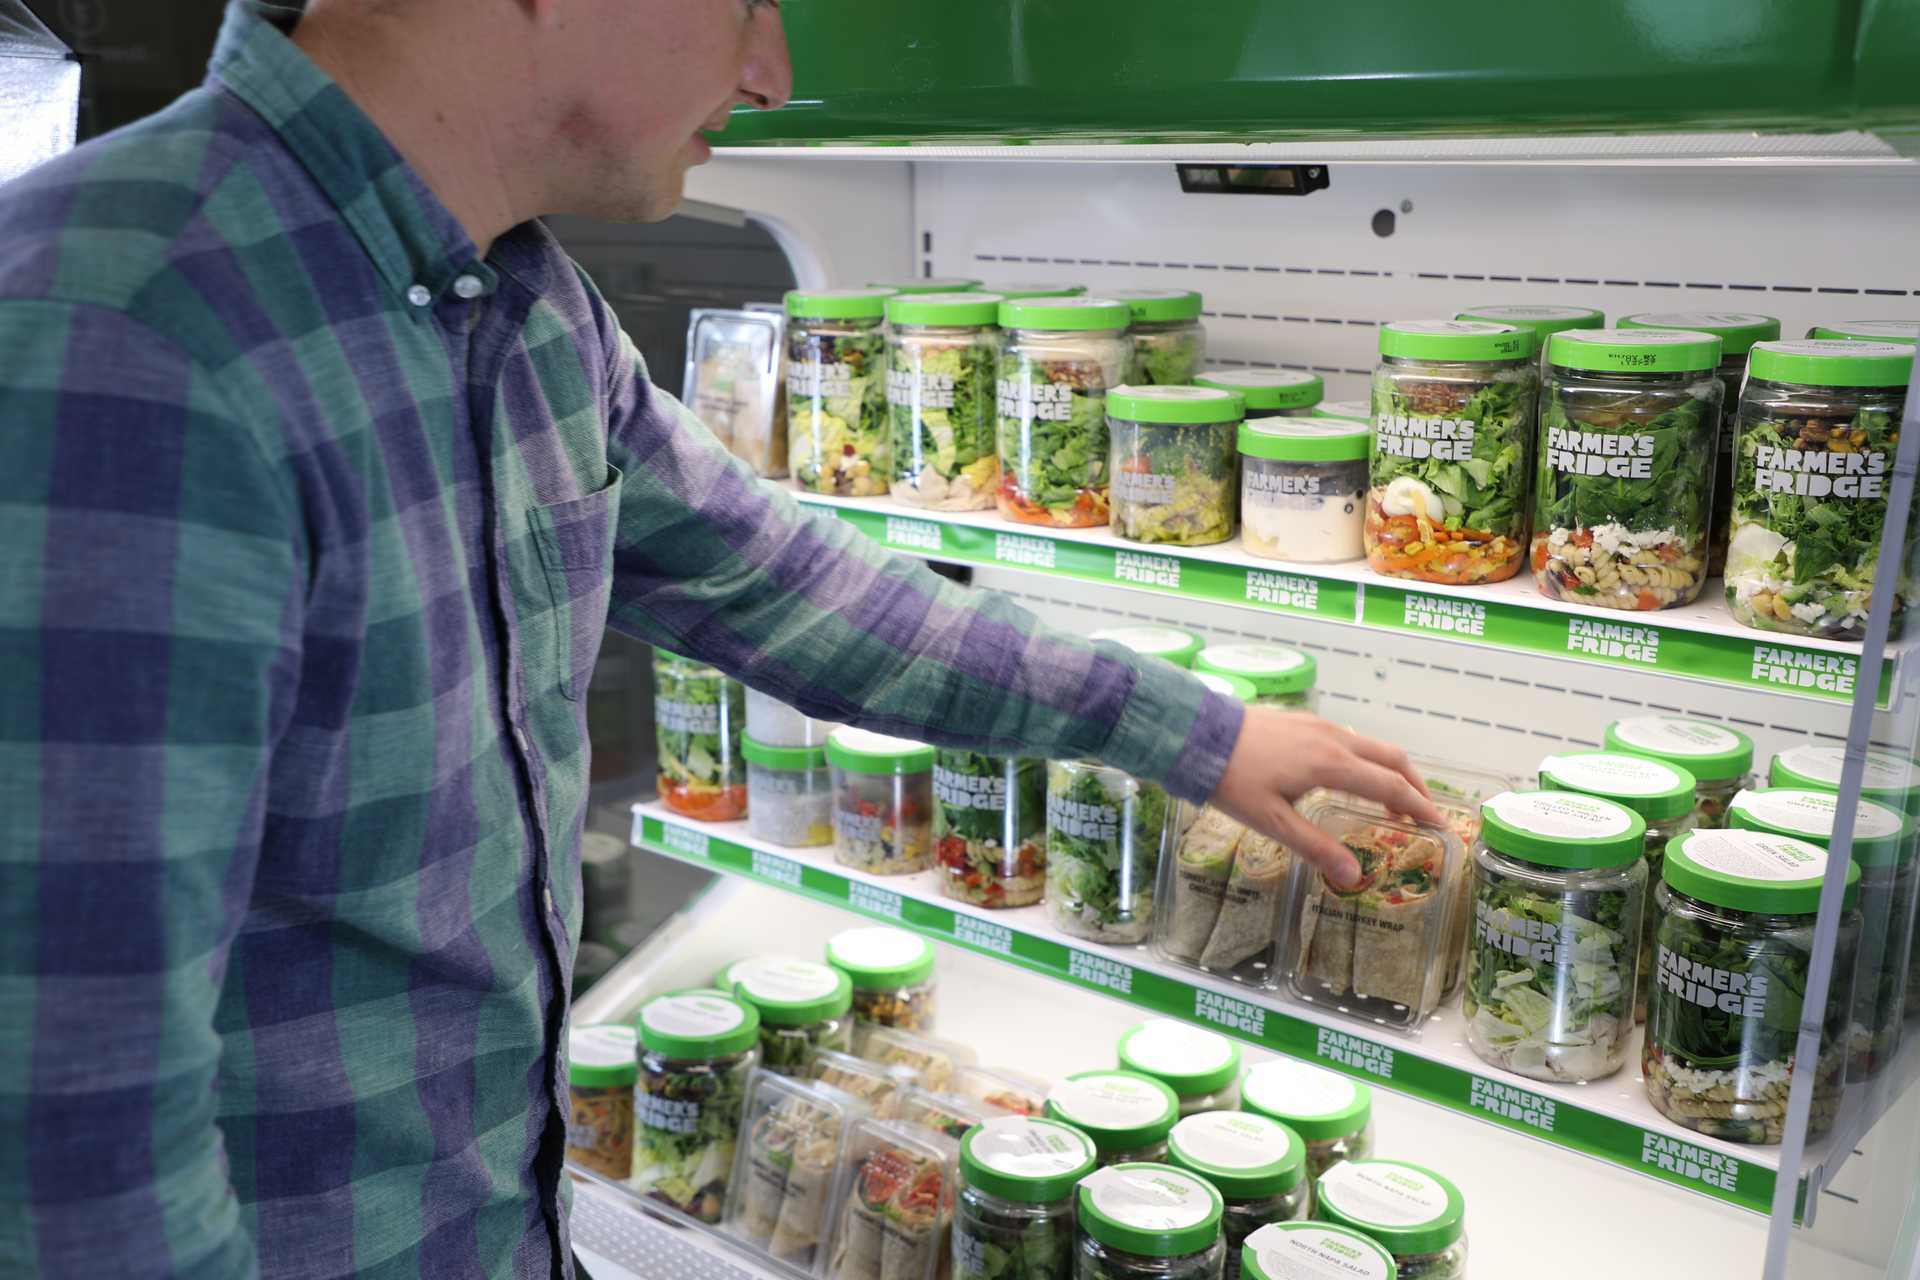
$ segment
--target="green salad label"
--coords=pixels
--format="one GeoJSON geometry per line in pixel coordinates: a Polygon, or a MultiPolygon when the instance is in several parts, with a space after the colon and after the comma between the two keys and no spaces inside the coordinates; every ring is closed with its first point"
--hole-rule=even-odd
{"type": "Polygon", "coordinates": [[[1322,1223],[1280,1223],[1264,1225],[1246,1239],[1243,1273],[1250,1280],[1390,1280],[1398,1274],[1391,1256],[1364,1235],[1341,1227],[1322,1223]]]}
{"type": "Polygon", "coordinates": [[[1436,1179],[1413,1167],[1382,1161],[1348,1161],[1334,1167],[1321,1179],[1320,1192],[1323,1202],[1349,1219],[1370,1225],[1394,1228],[1416,1227],[1436,1221],[1449,1208],[1446,1190],[1436,1179]]]}

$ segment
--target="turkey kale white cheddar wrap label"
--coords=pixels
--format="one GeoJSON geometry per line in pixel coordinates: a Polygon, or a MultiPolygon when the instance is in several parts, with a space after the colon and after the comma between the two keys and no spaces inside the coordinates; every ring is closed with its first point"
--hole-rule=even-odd
{"type": "Polygon", "coordinates": [[[1246,1242],[1242,1274],[1249,1280],[1394,1280],[1396,1272],[1392,1256],[1366,1236],[1346,1228],[1320,1223],[1272,1223],[1257,1230],[1246,1242]]]}

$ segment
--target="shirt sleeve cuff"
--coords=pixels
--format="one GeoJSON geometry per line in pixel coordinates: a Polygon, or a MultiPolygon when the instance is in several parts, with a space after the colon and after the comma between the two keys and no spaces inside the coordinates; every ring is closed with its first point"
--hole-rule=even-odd
{"type": "Polygon", "coordinates": [[[1204,805],[1216,791],[1244,721],[1244,706],[1237,700],[1212,691],[1187,672],[1159,659],[1131,655],[1136,673],[1134,687],[1100,757],[1109,764],[1141,777],[1160,781],[1176,798],[1204,805]]]}

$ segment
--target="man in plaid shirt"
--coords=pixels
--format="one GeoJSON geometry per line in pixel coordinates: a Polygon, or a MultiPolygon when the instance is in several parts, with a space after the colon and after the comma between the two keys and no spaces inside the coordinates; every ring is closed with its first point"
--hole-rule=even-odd
{"type": "Polygon", "coordinates": [[[607,306],[534,217],[557,210],[640,220],[665,217],[732,105],[779,106],[790,80],[777,0],[313,0],[309,13],[243,0],[231,7],[206,85],[157,116],[0,188],[0,969],[0,1271],[62,1277],[543,1277],[568,1275],[562,1044],[580,893],[577,857],[588,771],[582,695],[606,624],[704,660],[819,717],[1002,752],[1100,758],[1236,813],[1342,876],[1352,864],[1289,803],[1315,785],[1337,786],[1431,819],[1402,754],[1309,717],[1243,708],[1169,666],[1047,630],[1003,598],[965,591],[870,547],[750,476],[647,373],[607,306]]]}

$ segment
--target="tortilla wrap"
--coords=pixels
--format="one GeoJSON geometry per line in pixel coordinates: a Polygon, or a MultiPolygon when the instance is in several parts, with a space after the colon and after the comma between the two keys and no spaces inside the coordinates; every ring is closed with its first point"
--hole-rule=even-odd
{"type": "Polygon", "coordinates": [[[1429,1003],[1424,997],[1430,978],[1428,967],[1428,933],[1432,894],[1405,897],[1398,903],[1389,902],[1376,893],[1369,897],[1355,924],[1352,987],[1357,994],[1421,1010],[1429,1003]]]}
{"type": "Polygon", "coordinates": [[[775,1257],[805,1269],[811,1269],[826,1223],[828,1198],[834,1172],[838,1144],[833,1136],[816,1134],[805,1139],[795,1150],[777,1225],[767,1249],[775,1257]]]}
{"type": "Polygon", "coordinates": [[[742,1198],[742,1207],[734,1221],[734,1229],[745,1239],[758,1246],[765,1246],[774,1232],[785,1192],[795,1136],[794,1129],[780,1108],[776,1108],[761,1116],[748,1139],[747,1179],[742,1198]]]}
{"type": "Polygon", "coordinates": [[[1201,956],[1202,966],[1222,972],[1271,952],[1280,934],[1283,891],[1292,866],[1291,853],[1276,841],[1249,831],[1242,839],[1214,929],[1201,956]]]}
{"type": "Polygon", "coordinates": [[[1185,832],[1176,854],[1167,926],[1160,941],[1163,949],[1172,957],[1191,963],[1198,961],[1220,912],[1238,847],[1246,833],[1245,828],[1216,809],[1208,806],[1185,832]]]}

